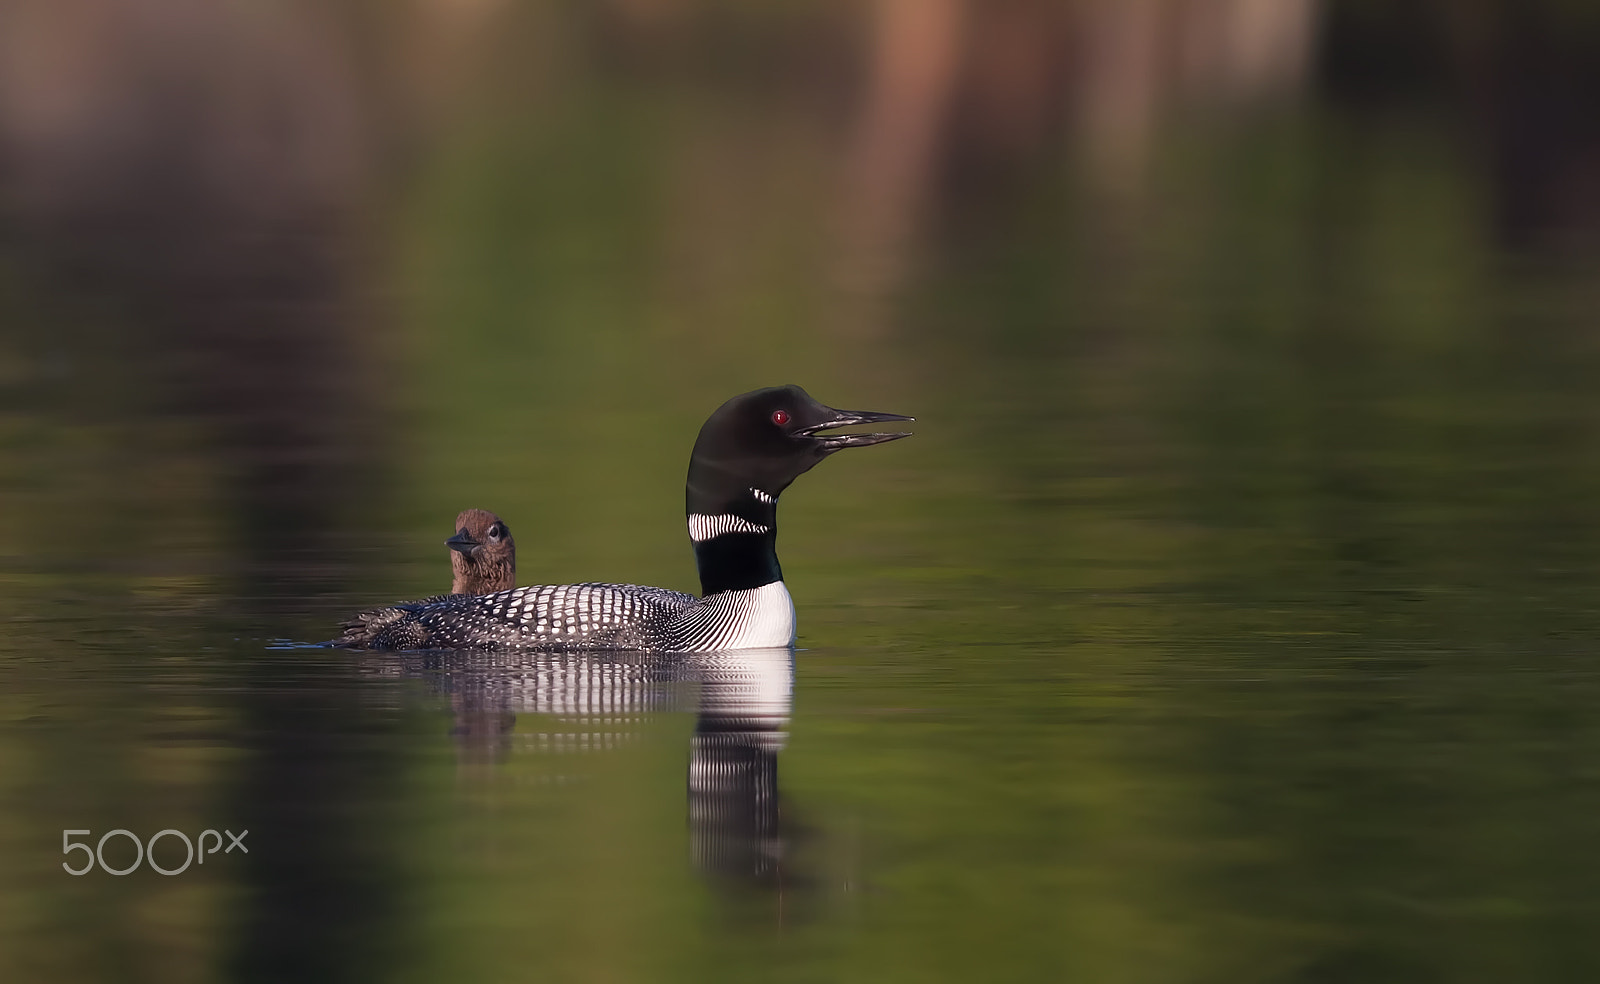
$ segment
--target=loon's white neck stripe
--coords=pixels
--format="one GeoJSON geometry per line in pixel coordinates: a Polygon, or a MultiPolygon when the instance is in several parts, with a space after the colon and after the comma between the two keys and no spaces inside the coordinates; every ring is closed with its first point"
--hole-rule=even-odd
{"type": "Polygon", "coordinates": [[[694,513],[688,515],[688,527],[691,540],[698,543],[726,533],[735,532],[764,534],[770,532],[770,527],[754,524],[738,516],[727,514],[710,515],[694,513]]]}
{"type": "Polygon", "coordinates": [[[775,504],[775,498],[762,490],[751,486],[750,491],[757,500],[766,504],[775,504]]]}

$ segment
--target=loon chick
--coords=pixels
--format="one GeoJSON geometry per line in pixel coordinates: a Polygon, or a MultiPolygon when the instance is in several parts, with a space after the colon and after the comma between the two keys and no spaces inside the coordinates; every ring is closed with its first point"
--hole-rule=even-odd
{"type": "Polygon", "coordinates": [[[494,513],[480,509],[468,509],[461,512],[456,519],[457,533],[444,542],[451,550],[450,558],[453,573],[452,594],[482,595],[509,589],[515,586],[515,544],[509,528],[494,513]]]}
{"type": "Polygon", "coordinates": [[[687,523],[701,581],[703,598],[661,588],[601,583],[532,586],[484,595],[455,595],[364,613],[345,625],[345,634],[333,645],[369,649],[461,649],[465,648],[610,649],[687,652],[790,646],[795,639],[795,615],[775,551],[777,498],[797,477],[837,450],[883,443],[911,435],[903,432],[839,434],[825,432],[852,425],[915,419],[897,414],[835,410],[818,403],[798,385],[756,390],[727,400],[703,425],[693,449],[686,484],[687,523]]]}

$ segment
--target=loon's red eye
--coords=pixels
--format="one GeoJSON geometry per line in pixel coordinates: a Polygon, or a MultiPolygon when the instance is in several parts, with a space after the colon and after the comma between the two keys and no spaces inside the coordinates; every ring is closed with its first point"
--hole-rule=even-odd
{"type": "Polygon", "coordinates": [[[787,424],[790,419],[790,415],[786,410],[778,409],[772,413],[771,418],[774,424],[781,426],[787,424]]]}

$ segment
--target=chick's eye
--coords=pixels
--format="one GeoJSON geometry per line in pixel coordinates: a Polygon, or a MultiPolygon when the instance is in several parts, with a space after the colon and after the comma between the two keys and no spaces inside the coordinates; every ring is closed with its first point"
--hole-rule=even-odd
{"type": "Polygon", "coordinates": [[[499,539],[502,535],[502,529],[498,526],[494,526],[489,529],[488,534],[491,539],[499,539]]]}
{"type": "Polygon", "coordinates": [[[787,424],[791,418],[789,413],[785,410],[779,409],[772,413],[771,418],[774,424],[781,426],[787,424]]]}

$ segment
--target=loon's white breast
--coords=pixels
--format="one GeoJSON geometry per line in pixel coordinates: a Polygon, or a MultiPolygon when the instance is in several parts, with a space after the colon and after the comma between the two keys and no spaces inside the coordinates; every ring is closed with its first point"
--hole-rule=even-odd
{"type": "Polygon", "coordinates": [[[780,580],[761,587],[728,593],[743,595],[739,605],[745,612],[727,643],[725,648],[742,649],[793,646],[796,636],[796,612],[790,595],[784,582],[780,580]]]}
{"type": "Polygon", "coordinates": [[[794,644],[796,620],[794,606],[784,583],[780,580],[755,588],[724,591],[707,597],[680,615],[674,627],[677,643],[684,651],[699,652],[732,649],[786,647],[794,644]]]}

